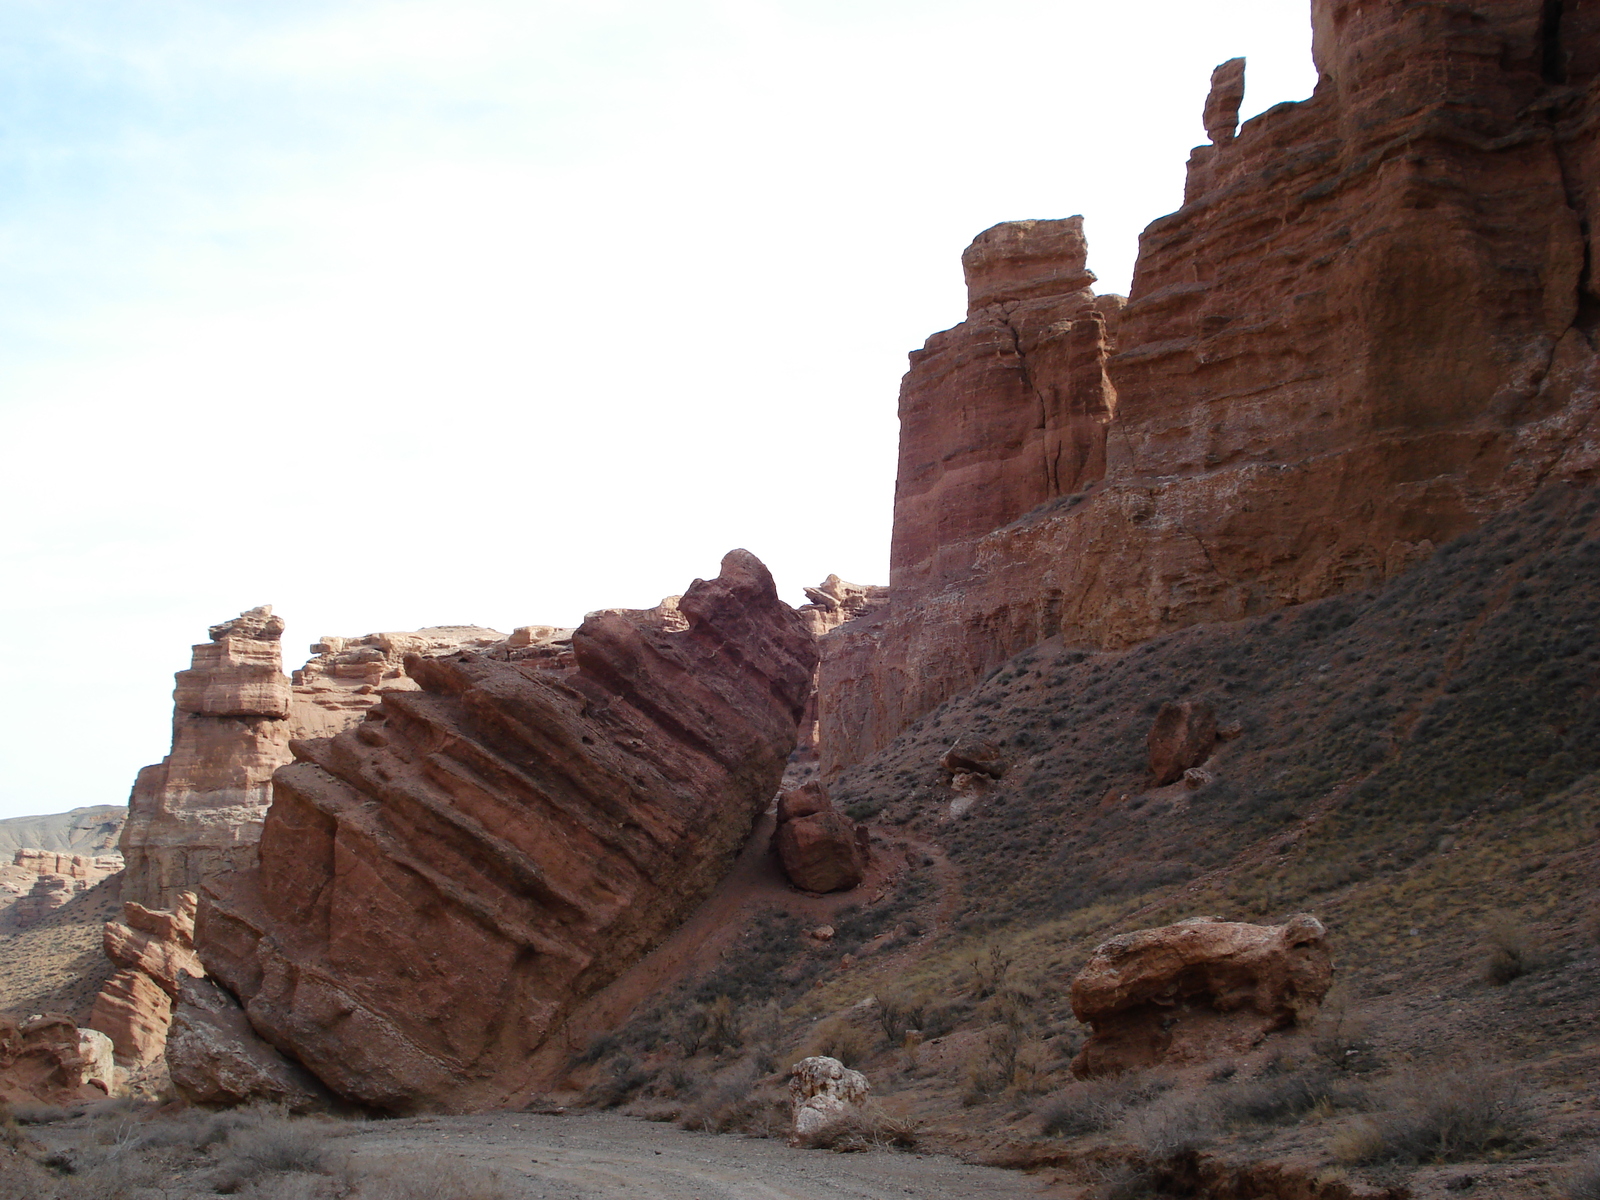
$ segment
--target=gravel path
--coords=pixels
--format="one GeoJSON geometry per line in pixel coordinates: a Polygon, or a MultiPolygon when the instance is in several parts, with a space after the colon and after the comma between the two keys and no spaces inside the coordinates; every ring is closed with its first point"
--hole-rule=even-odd
{"type": "Polygon", "coordinates": [[[884,1151],[843,1154],[792,1149],[777,1141],[688,1132],[671,1126],[595,1112],[558,1116],[512,1114],[376,1122],[339,1140],[360,1162],[422,1152],[451,1157],[475,1167],[494,1169],[532,1200],[748,1200],[985,1200],[1041,1196],[1037,1183],[1017,1173],[966,1165],[940,1156],[884,1151]]]}

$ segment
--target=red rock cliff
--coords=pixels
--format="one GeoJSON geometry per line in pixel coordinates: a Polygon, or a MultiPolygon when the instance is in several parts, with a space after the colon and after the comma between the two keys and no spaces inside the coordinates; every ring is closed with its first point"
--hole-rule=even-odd
{"type": "Polygon", "coordinates": [[[280,770],[260,844],[260,866],[217,879],[202,896],[195,942],[206,968],[241,998],[254,1028],[347,1098],[392,1111],[467,1110],[507,1104],[529,1085],[530,1056],[558,1027],[577,1001],[605,984],[674,928],[717,882],[777,788],[811,684],[817,651],[801,615],[780,602],[768,571],[750,553],[733,551],[715,581],[695,581],[679,602],[645,613],[592,613],[561,654],[531,643],[524,658],[508,647],[405,663],[421,690],[388,692],[361,724],[332,738],[295,743],[296,762],[280,770]]]}
{"type": "Polygon", "coordinates": [[[1193,622],[1230,619],[1377,582],[1554,478],[1592,478],[1599,463],[1595,337],[1600,307],[1590,266],[1600,188],[1596,80],[1600,67],[1600,7],[1518,0],[1442,5],[1318,0],[1312,9],[1319,83],[1311,100],[1278,106],[1237,127],[1244,63],[1219,67],[1204,112],[1211,143],[1193,152],[1184,207],[1146,229],[1127,306],[1089,294],[1077,222],[1016,222],[982,234],[964,256],[971,298],[968,319],[915,354],[901,394],[902,435],[888,610],[826,637],[820,698],[824,771],[861,759],[1004,658],[1049,635],[1090,646],[1122,646],[1193,622]]]}

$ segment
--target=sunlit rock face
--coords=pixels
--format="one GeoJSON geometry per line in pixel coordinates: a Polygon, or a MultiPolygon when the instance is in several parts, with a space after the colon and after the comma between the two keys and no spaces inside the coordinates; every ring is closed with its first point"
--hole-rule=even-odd
{"type": "Polygon", "coordinates": [[[1591,478],[1600,464],[1594,336],[1600,304],[1587,264],[1600,192],[1595,83],[1600,66],[1600,11],[1517,0],[1466,6],[1382,5],[1320,0],[1312,7],[1319,83],[1310,100],[1277,106],[1237,127],[1244,64],[1219,67],[1204,112],[1211,143],[1193,151],[1184,206],[1145,230],[1128,303],[1091,294],[1077,221],[1014,222],[983,233],[966,252],[970,314],[914,355],[904,386],[889,606],[825,637],[819,703],[823,774],[863,758],[1008,656],[1049,635],[1087,646],[1119,647],[1192,623],[1231,619],[1377,583],[1550,480],[1591,478]]]}
{"type": "Polygon", "coordinates": [[[715,580],[696,580],[681,598],[652,611],[592,613],[559,654],[535,644],[405,660],[419,691],[388,691],[360,724],[332,738],[295,742],[296,761],[278,772],[255,867],[218,877],[202,894],[195,944],[208,971],[239,997],[253,1029],[346,1098],[389,1111],[469,1110],[506,1105],[532,1085],[532,1057],[582,998],[601,988],[673,930],[721,878],[778,787],[811,687],[817,649],[806,619],[780,601],[767,568],[745,551],[733,551],[715,580]]]}

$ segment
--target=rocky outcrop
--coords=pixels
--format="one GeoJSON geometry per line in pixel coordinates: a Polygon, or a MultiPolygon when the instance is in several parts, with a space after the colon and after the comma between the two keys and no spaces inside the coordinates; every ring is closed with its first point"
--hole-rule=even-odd
{"type": "Polygon", "coordinates": [[[118,805],[98,805],[78,808],[62,813],[0,819],[0,858],[10,859],[18,849],[32,849],[91,858],[114,857],[120,861],[118,843],[122,826],[126,817],[126,807],[118,805]]]}
{"type": "Polygon", "coordinates": [[[134,786],[120,844],[127,862],[124,897],[156,909],[172,909],[182,895],[216,874],[252,863],[271,792],[272,772],[291,761],[294,738],[329,736],[360,721],[386,690],[417,690],[402,667],[406,656],[447,654],[464,646],[488,646],[504,640],[496,631],[476,627],[438,627],[407,633],[379,633],[357,638],[326,637],[312,647],[313,657],[291,679],[283,675],[280,642],[284,622],[263,605],[210,629],[211,641],[194,647],[192,667],[176,676],[172,751],[162,763],[142,769],[134,786]]]}
{"type": "Polygon", "coordinates": [[[177,674],[171,753],[159,764],[142,769],[133,789],[120,845],[127,865],[122,895],[152,908],[169,908],[207,876],[249,862],[270,796],[270,774],[288,759],[290,681],[282,674],[280,644],[283,622],[264,605],[210,629],[211,641],[193,647],[192,667],[177,674]]]}
{"type": "Polygon", "coordinates": [[[788,1086],[791,1100],[793,1133],[796,1138],[809,1137],[842,1120],[861,1113],[870,1093],[870,1084],[862,1073],[845,1067],[838,1059],[826,1056],[813,1056],[799,1060],[791,1069],[788,1086]]]}
{"type": "Polygon", "coordinates": [[[325,1107],[333,1098],[314,1077],[257,1036],[236,999],[209,980],[185,979],[167,1036],[165,1052],[172,1085],[179,1095],[190,1103],[209,1106],[234,1106],[249,1103],[280,1105],[294,1112],[306,1112],[325,1107]]]}
{"type": "Polygon", "coordinates": [[[1218,738],[1218,729],[1214,709],[1202,702],[1183,701],[1163,703],[1147,737],[1147,746],[1151,778],[1155,786],[1163,786],[1184,778],[1191,769],[1199,767],[1209,757],[1218,738]]]}
{"type": "Polygon", "coordinates": [[[888,612],[828,634],[821,675],[822,771],[861,760],[1011,654],[1052,635],[1076,645],[1117,648],[1196,622],[1228,620],[1379,582],[1552,480],[1591,478],[1600,467],[1596,333],[1600,296],[1588,267],[1600,201],[1600,121],[1596,121],[1597,19],[1583,7],[1517,0],[1477,7],[1315,1],[1313,15],[1319,83],[1310,100],[1276,106],[1238,127],[1242,63],[1219,67],[1204,112],[1211,143],[1192,153],[1184,207],[1145,230],[1128,303],[1091,295],[1077,221],[1007,223],[979,236],[966,253],[969,317],[913,355],[900,400],[902,426],[888,612]]]}
{"type": "Polygon", "coordinates": [[[97,996],[89,1026],[110,1036],[118,1061],[129,1066],[141,1066],[162,1056],[174,1005],[186,980],[202,977],[205,972],[194,949],[193,938],[196,898],[192,892],[182,894],[174,911],[152,910],[134,902],[124,902],[124,922],[106,922],[103,934],[104,954],[119,968],[97,996]]]}
{"type": "Polygon", "coordinates": [[[296,762],[279,771],[256,866],[214,881],[202,894],[196,943],[206,968],[242,1001],[251,1026],[346,1098],[392,1112],[505,1105],[531,1084],[531,1054],[559,1028],[577,1001],[603,986],[665,936],[719,880],[777,787],[811,683],[815,642],[800,616],[779,601],[766,567],[745,551],[734,551],[714,581],[697,580],[679,601],[651,611],[591,613],[563,652],[534,637],[528,646],[405,660],[419,691],[387,691],[361,724],[333,738],[295,742],[296,762]]]}
{"type": "Polygon", "coordinates": [[[122,859],[115,855],[88,856],[29,848],[16,850],[11,864],[0,869],[0,909],[9,908],[9,922],[15,929],[29,928],[76,897],[122,869],[122,859]]]}
{"type": "Polygon", "coordinates": [[[110,1041],[104,1035],[91,1030],[79,1030],[70,1017],[48,1012],[21,1021],[0,1015],[0,1101],[60,1104],[87,1099],[104,1099],[114,1088],[110,1041]]]}
{"type": "Polygon", "coordinates": [[[1269,1033],[1313,1017],[1331,982],[1331,962],[1323,926],[1313,917],[1301,914],[1280,926],[1262,926],[1204,917],[1118,936],[1100,946],[1070,986],[1074,1015],[1092,1031],[1072,1065],[1080,1076],[1115,1073],[1165,1062],[1195,1061],[1249,1049],[1269,1033]]]}
{"type": "Polygon", "coordinates": [[[860,884],[866,872],[868,841],[865,828],[836,810],[821,784],[815,782],[783,794],[778,802],[772,846],[790,882],[802,890],[820,893],[848,890],[860,884]]]}

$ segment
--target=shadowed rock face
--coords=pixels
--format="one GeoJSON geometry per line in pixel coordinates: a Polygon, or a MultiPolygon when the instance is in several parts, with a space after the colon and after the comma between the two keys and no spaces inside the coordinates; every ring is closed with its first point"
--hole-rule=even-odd
{"type": "Polygon", "coordinates": [[[1192,152],[1184,207],[1145,229],[1128,303],[1091,295],[1077,221],[1012,222],[980,235],[964,256],[971,300],[967,319],[914,354],[900,396],[901,438],[888,610],[826,636],[819,702],[823,775],[863,759],[1007,657],[1049,636],[1113,650],[1199,621],[1230,620],[1377,583],[1555,479],[1592,479],[1600,466],[1600,377],[1595,350],[1600,298],[1589,264],[1600,223],[1599,12],[1594,6],[1506,0],[1467,6],[1318,0],[1312,7],[1319,83],[1310,100],[1276,106],[1234,129],[1245,77],[1239,60],[1218,68],[1204,114],[1213,142],[1192,152]]]}
{"type": "Polygon", "coordinates": [[[1313,1016],[1331,983],[1331,962],[1323,926],[1313,917],[1300,915],[1280,926],[1263,926],[1204,917],[1122,935],[1101,945],[1072,983],[1073,1013],[1093,1030],[1072,1066],[1078,1075],[1101,1075],[1172,1062],[1195,1061],[1248,1049],[1269,1033],[1313,1016]]]}
{"type": "Polygon", "coordinates": [[[747,551],[733,551],[716,580],[694,582],[671,613],[596,612],[572,635],[570,655],[504,660],[469,651],[405,664],[421,691],[387,693],[362,724],[331,738],[295,743],[296,762],[278,771],[257,867],[213,882],[202,897],[196,940],[205,967],[239,996],[254,1028],[348,1099],[391,1111],[468,1110],[505,1104],[526,1088],[529,1055],[558,1031],[575,1002],[602,986],[662,939],[715,884],[777,789],[811,682],[815,643],[802,618],[779,600],[767,569],[747,551]]]}

